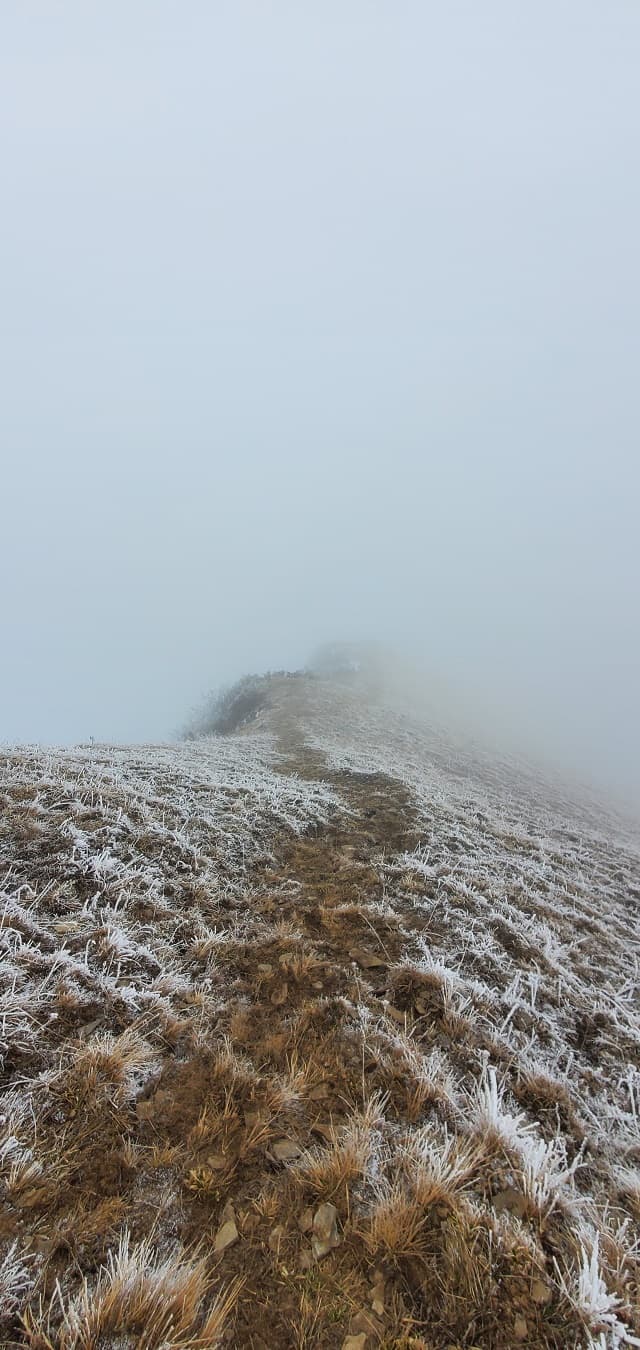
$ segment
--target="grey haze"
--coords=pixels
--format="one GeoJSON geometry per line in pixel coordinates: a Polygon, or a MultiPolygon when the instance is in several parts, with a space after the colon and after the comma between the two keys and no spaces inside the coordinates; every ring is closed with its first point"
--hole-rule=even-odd
{"type": "Polygon", "coordinates": [[[5,0],[0,15],[2,575],[0,737],[9,741],[139,740],[169,737],[205,689],[254,669],[299,665],[322,639],[378,639],[392,644],[420,667],[425,691],[436,688],[473,716],[636,800],[640,800],[638,467],[640,263],[640,8],[634,0],[399,0],[272,0],[5,0]]]}

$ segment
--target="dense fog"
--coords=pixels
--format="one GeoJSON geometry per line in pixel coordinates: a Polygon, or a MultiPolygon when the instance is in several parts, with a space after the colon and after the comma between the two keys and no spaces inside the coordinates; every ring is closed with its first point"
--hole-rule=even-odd
{"type": "Polygon", "coordinates": [[[81,0],[6,0],[0,18],[0,140],[3,177],[0,443],[2,459],[0,738],[6,741],[144,740],[171,737],[205,690],[252,670],[300,666],[324,640],[380,641],[411,669],[418,700],[562,763],[631,801],[640,802],[639,468],[640,180],[638,173],[640,8],[630,0],[486,0],[290,3],[120,0],[101,6],[81,0]]]}

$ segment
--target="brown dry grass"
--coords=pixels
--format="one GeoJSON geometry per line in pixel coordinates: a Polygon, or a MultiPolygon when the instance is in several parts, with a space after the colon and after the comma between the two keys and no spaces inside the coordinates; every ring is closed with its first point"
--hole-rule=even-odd
{"type": "Polygon", "coordinates": [[[439,1350],[446,1345],[546,1350],[586,1344],[587,1335],[639,1334],[640,1156],[633,1142],[640,1105],[640,1058],[614,894],[618,872],[634,885],[632,854],[608,840],[589,855],[612,914],[612,928],[599,926],[598,906],[580,889],[585,859],[560,839],[533,868],[534,847],[514,823],[479,824],[454,793],[439,817],[391,774],[330,769],[320,751],[302,747],[295,726],[297,687],[274,685],[269,716],[283,753],[266,817],[263,782],[253,797],[235,762],[227,784],[211,789],[194,741],[180,779],[172,758],[132,753],[114,778],[107,763],[61,761],[57,777],[42,760],[12,758],[5,767],[2,856],[12,870],[0,921],[2,1078],[0,1137],[0,1335],[3,1344],[35,1350],[234,1346],[251,1350],[340,1349],[347,1334],[365,1334],[367,1348],[439,1350]],[[279,783],[295,767],[291,798],[327,779],[341,798],[305,821],[277,816],[279,783]],[[576,933],[593,942],[595,930],[604,963],[586,991],[576,933]],[[335,1243],[314,1256],[315,1218],[322,1204],[336,1208],[335,1243]],[[591,1305],[583,1276],[597,1237],[591,1305]],[[227,1247],[215,1242],[225,1223],[236,1230],[227,1247]],[[423,832],[430,847],[411,854],[423,832]]]}

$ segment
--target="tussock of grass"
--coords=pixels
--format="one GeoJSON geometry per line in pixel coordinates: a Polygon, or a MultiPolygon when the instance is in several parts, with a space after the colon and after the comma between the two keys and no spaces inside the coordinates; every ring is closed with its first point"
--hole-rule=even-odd
{"type": "Polygon", "coordinates": [[[377,1094],[369,1100],[361,1111],[353,1111],[345,1125],[331,1129],[328,1145],[309,1150],[294,1169],[294,1174],[305,1188],[326,1198],[331,1198],[348,1188],[357,1179],[366,1178],[376,1152],[379,1127],[384,1118],[384,1100],[377,1094]]]}
{"type": "MultiPolygon", "coordinates": [[[[55,1333],[56,1350],[92,1350],[109,1338],[135,1337],[139,1350],[180,1350],[184,1347],[213,1347],[219,1343],[223,1327],[239,1293],[239,1284],[217,1296],[207,1312],[204,1304],[211,1285],[205,1259],[186,1260],[179,1250],[162,1259],[147,1240],[134,1246],[125,1230],[115,1252],[111,1253],[95,1284],[84,1281],[78,1293],[63,1306],[62,1319],[55,1333]]],[[[51,1343],[28,1313],[23,1320],[26,1344],[36,1350],[51,1343]]]]}
{"type": "Polygon", "coordinates": [[[382,1255],[393,1260],[414,1255],[422,1250],[427,1216],[424,1209],[415,1196],[409,1192],[399,1181],[391,1182],[385,1179],[380,1185],[377,1196],[370,1209],[362,1235],[367,1247],[373,1255],[382,1255]]]}

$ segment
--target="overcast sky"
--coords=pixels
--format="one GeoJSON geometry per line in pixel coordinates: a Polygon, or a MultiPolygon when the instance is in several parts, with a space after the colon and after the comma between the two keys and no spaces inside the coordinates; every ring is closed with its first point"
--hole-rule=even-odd
{"type": "Polygon", "coordinates": [[[556,750],[565,741],[594,772],[640,795],[639,463],[640,395],[640,6],[636,0],[289,0],[4,0],[0,10],[2,480],[0,738],[6,740],[148,739],[169,736],[204,690],[251,669],[298,665],[323,638],[380,638],[408,645],[482,713],[487,698],[556,750]]]}

